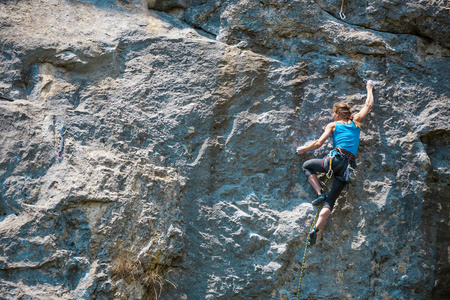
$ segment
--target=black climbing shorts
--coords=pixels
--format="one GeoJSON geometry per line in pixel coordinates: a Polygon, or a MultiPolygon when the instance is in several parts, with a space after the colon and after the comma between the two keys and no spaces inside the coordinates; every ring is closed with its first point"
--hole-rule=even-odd
{"type": "MultiPolygon", "coordinates": [[[[332,186],[328,194],[323,207],[326,207],[332,210],[337,199],[347,183],[339,179],[343,177],[348,164],[348,159],[344,156],[337,155],[333,157],[332,164],[332,168],[334,175],[332,186]]],[[[308,177],[314,174],[321,173],[328,173],[331,156],[327,156],[323,159],[313,159],[306,161],[303,165],[303,170],[308,177]]],[[[356,164],[353,160],[351,164],[356,166],[356,164]]]]}

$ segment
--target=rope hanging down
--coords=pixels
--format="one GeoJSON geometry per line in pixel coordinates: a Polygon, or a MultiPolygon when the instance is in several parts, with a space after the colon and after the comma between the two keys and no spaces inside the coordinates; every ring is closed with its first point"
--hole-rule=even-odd
{"type": "Polygon", "coordinates": [[[341,9],[339,13],[340,16],[343,21],[346,17],[344,13],[343,12],[344,0],[342,0],[341,9]]]}
{"type": "Polygon", "coordinates": [[[305,243],[305,247],[302,263],[300,276],[298,288],[297,293],[297,300],[299,300],[299,298],[301,286],[303,274],[305,263],[307,250],[309,235],[309,231],[310,233],[315,225],[315,224],[320,211],[323,205],[324,204],[321,204],[316,213],[315,217],[313,221],[310,229],[308,232],[308,234],[305,243]]]}
{"type": "MultiPolygon", "coordinates": [[[[323,206],[323,202],[322,202],[317,211],[307,235],[305,243],[303,259],[302,258],[302,263],[300,275],[298,288],[297,293],[297,300],[299,300],[301,286],[303,274],[304,274],[304,269],[306,258],[307,249],[309,242],[308,243],[309,238],[309,234],[313,229],[317,220],[317,218],[323,206]]],[[[325,182],[321,182],[322,187],[325,189],[328,181],[333,175],[332,164],[332,158],[331,156],[330,161],[329,169],[326,175],[326,179],[325,182]]]]}

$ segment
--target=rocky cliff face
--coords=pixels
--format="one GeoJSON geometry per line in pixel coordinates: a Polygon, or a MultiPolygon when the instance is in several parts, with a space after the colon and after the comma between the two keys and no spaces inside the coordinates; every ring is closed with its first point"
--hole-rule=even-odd
{"type": "Polygon", "coordinates": [[[375,82],[375,107],[364,122],[358,158],[358,181],[344,191],[324,229],[320,231],[317,245],[308,248],[300,299],[444,299],[449,292],[450,250],[449,209],[449,125],[450,21],[447,1],[344,1],[345,20],[339,19],[341,1],[247,0],[127,0],[81,1],[70,0],[20,1],[0,2],[1,71],[0,76],[0,290],[1,299],[153,299],[290,299],[296,299],[304,241],[316,211],[309,203],[314,195],[300,169],[304,160],[326,154],[332,143],[301,157],[295,154],[296,146],[318,137],[330,119],[333,102],[346,101],[359,111],[365,99],[365,81],[372,78],[375,82]],[[56,155],[61,146],[61,127],[67,127],[61,156],[56,155]]]}

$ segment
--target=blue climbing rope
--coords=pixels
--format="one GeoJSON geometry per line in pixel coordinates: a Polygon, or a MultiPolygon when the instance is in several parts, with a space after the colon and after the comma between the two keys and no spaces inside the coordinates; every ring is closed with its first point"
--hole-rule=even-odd
{"type": "Polygon", "coordinates": [[[67,128],[63,125],[60,131],[61,141],[61,143],[59,151],[57,153],[57,158],[61,160],[63,156],[64,144],[64,138],[67,132],[67,128]]]}

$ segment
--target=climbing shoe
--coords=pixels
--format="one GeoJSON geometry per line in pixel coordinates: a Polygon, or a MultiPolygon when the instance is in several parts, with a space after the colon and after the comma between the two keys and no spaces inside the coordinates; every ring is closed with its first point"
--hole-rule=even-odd
{"type": "Polygon", "coordinates": [[[309,234],[309,236],[308,241],[309,245],[314,245],[316,243],[317,233],[319,230],[314,226],[312,231],[309,234]]]}
{"type": "Polygon", "coordinates": [[[326,194],[323,192],[320,196],[311,202],[313,206],[319,206],[326,198],[326,194]]]}

